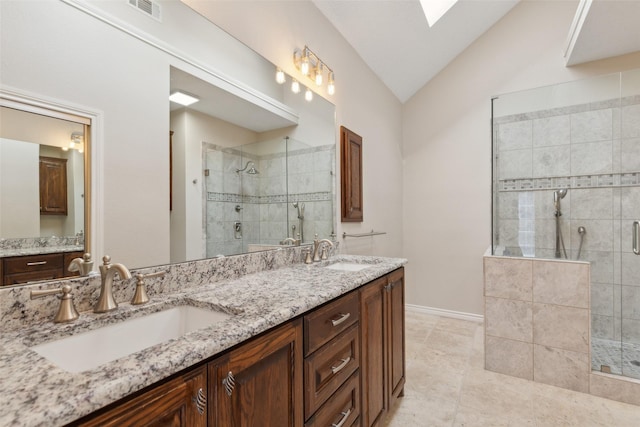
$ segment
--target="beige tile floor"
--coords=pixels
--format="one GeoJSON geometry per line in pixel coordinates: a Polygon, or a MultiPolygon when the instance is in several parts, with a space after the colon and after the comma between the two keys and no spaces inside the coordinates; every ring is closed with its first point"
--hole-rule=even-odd
{"type": "Polygon", "coordinates": [[[481,323],[448,318],[413,312],[406,312],[406,376],[405,395],[388,415],[385,427],[434,426],[472,427],[573,426],[640,427],[640,407],[483,370],[483,327],[481,323]]]}

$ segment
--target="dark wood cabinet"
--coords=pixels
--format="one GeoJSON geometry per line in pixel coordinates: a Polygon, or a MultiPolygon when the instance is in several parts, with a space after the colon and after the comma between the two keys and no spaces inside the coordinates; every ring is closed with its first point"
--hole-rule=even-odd
{"type": "Polygon", "coordinates": [[[40,157],[39,166],[40,206],[40,215],[67,215],[67,159],[44,157],[40,157]]]}
{"type": "Polygon", "coordinates": [[[209,398],[215,405],[215,409],[209,412],[209,426],[221,427],[248,426],[253,427],[303,427],[303,373],[302,331],[301,320],[297,319],[288,323],[267,334],[242,345],[216,361],[209,364],[209,398]]]}
{"type": "Polygon", "coordinates": [[[361,353],[362,397],[362,420],[365,427],[380,425],[385,415],[398,397],[403,395],[405,376],[404,309],[404,270],[401,268],[364,286],[360,291],[361,300],[361,353]]]}
{"type": "Polygon", "coordinates": [[[340,127],[341,140],[341,222],[363,222],[363,205],[362,152],[362,137],[343,126],[340,127]]]}
{"type": "Polygon", "coordinates": [[[359,294],[355,290],[305,315],[303,319],[305,344],[304,378],[305,402],[304,409],[306,426],[328,426],[332,425],[349,426],[353,425],[360,415],[360,390],[359,378],[360,356],[359,311],[359,294]]]}
{"type": "Polygon", "coordinates": [[[5,285],[12,285],[36,281],[49,280],[78,275],[78,273],[68,272],[68,267],[72,259],[83,256],[83,251],[71,252],[9,257],[0,259],[0,284],[5,285]]]}
{"type": "Polygon", "coordinates": [[[154,388],[87,421],[73,424],[84,427],[125,427],[129,426],[162,427],[206,427],[208,411],[206,398],[207,390],[207,376],[206,365],[154,388]]]}
{"type": "Polygon", "coordinates": [[[401,268],[262,335],[243,343],[200,367],[123,401],[73,424],[84,426],[138,426],[289,427],[315,427],[337,425],[347,427],[380,425],[395,399],[403,394],[405,378],[404,331],[404,272],[401,268]]]}

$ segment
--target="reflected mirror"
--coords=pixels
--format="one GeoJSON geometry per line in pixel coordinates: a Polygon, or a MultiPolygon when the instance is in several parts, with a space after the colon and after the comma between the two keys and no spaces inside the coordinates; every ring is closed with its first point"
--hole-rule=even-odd
{"type": "Polygon", "coordinates": [[[0,273],[2,286],[73,275],[67,269],[71,259],[83,255],[85,240],[85,136],[89,128],[86,124],[2,106],[0,110],[0,260],[3,264],[0,273]]]}

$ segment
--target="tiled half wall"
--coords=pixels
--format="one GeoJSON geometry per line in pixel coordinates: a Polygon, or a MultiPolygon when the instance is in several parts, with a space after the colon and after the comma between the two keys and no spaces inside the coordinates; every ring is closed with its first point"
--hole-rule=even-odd
{"type": "Polygon", "coordinates": [[[485,333],[485,369],[504,374],[634,404],[640,405],[640,381],[628,380],[615,376],[591,372],[590,356],[590,264],[585,262],[530,259],[490,256],[484,256],[485,333]]]}

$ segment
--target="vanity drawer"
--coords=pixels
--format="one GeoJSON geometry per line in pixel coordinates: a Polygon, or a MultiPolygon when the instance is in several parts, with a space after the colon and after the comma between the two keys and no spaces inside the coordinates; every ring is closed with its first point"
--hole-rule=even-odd
{"type": "Polygon", "coordinates": [[[357,292],[352,292],[335,301],[316,310],[309,314],[304,316],[305,356],[307,356],[358,321],[359,315],[359,301],[357,292]]]}
{"type": "Polygon", "coordinates": [[[314,416],[305,423],[305,427],[323,427],[337,425],[348,427],[359,425],[358,420],[360,412],[360,390],[359,371],[356,371],[349,379],[314,415],[314,416]]]}
{"type": "Polygon", "coordinates": [[[61,253],[56,253],[54,254],[50,254],[26,256],[14,257],[4,259],[4,274],[7,275],[11,274],[58,269],[62,269],[63,263],[63,257],[61,253]]]}
{"type": "Polygon", "coordinates": [[[45,280],[50,280],[57,279],[62,277],[61,270],[59,269],[52,270],[47,270],[28,272],[23,273],[5,274],[2,285],[12,285],[45,280]]]}
{"type": "Polygon", "coordinates": [[[332,394],[359,368],[360,361],[359,350],[359,326],[355,324],[304,360],[305,402],[305,419],[309,418],[316,410],[328,400],[333,400],[332,394]]]}

